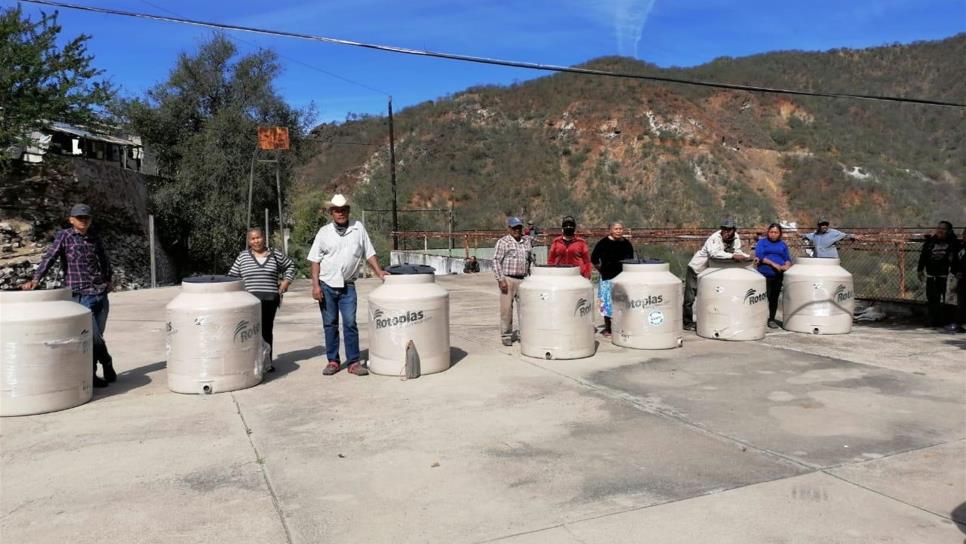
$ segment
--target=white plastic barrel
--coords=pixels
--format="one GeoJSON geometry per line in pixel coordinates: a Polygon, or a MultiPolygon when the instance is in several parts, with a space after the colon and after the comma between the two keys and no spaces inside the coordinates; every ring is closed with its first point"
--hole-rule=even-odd
{"type": "Polygon", "coordinates": [[[369,370],[375,374],[394,376],[406,376],[407,348],[411,341],[418,357],[421,375],[441,372],[450,368],[451,360],[449,326],[449,293],[435,281],[434,267],[423,265],[396,265],[386,269],[391,274],[368,296],[369,312],[369,370]]]}
{"type": "Polygon", "coordinates": [[[579,268],[574,266],[534,266],[531,274],[520,285],[518,289],[520,320],[521,351],[523,355],[547,359],[574,359],[592,356],[595,351],[593,316],[594,304],[592,283],[580,274],[579,268]]]}
{"type": "Polygon", "coordinates": [[[694,306],[698,335],[705,338],[737,341],[758,340],[764,338],[768,319],[768,306],[765,277],[746,264],[732,261],[711,261],[708,268],[698,275],[698,291],[694,306]]]}
{"type": "Polygon", "coordinates": [[[254,296],[245,291],[241,279],[225,276],[198,276],[184,279],[181,286],[181,293],[167,305],[167,373],[169,390],[178,393],[205,394],[233,391],[253,386],[261,382],[268,347],[261,338],[261,302],[254,296]]]}
{"type": "Polygon", "coordinates": [[[840,260],[836,258],[797,258],[792,267],[783,274],[782,309],[783,327],[790,331],[814,334],[848,334],[852,328],[855,299],[852,275],[840,265],[840,260]]]}
{"type": "Polygon", "coordinates": [[[622,261],[622,272],[612,280],[612,341],[615,345],[637,349],[668,349],[682,346],[683,339],[682,316],[683,288],[681,280],[672,274],[668,262],[646,261],[622,261]]]}
{"type": "Polygon", "coordinates": [[[12,416],[36,414],[66,409],[86,403],[92,398],[93,356],[92,351],[92,321],[90,309],[72,301],[70,289],[24,291],[0,291],[0,416],[12,416]]]}

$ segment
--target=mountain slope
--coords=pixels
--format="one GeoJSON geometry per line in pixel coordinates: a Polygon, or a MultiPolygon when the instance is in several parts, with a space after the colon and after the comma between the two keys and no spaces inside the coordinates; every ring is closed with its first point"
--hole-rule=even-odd
{"type": "MultiPolygon", "coordinates": [[[[962,223],[966,204],[966,113],[963,109],[851,100],[790,97],[570,74],[558,74],[507,87],[479,87],[403,110],[396,118],[400,208],[445,208],[452,197],[457,229],[498,228],[505,214],[522,214],[553,225],[562,214],[575,214],[584,225],[599,225],[618,218],[636,226],[709,226],[723,215],[735,215],[744,224],[761,224],[779,220],[811,224],[819,215],[849,226],[930,225],[943,218],[962,223]]],[[[946,40],[860,50],[837,50],[821,53],[779,52],[738,59],[724,58],[690,69],[662,69],[626,58],[610,57],[589,62],[588,67],[716,81],[830,91],[925,97],[966,102],[966,33],[946,40]]],[[[358,207],[389,208],[390,199],[385,118],[366,117],[315,128],[313,146],[299,171],[292,201],[301,216],[311,215],[327,193],[338,190],[354,193],[358,207]]],[[[403,228],[444,229],[442,221],[429,214],[403,215],[403,228]]]]}

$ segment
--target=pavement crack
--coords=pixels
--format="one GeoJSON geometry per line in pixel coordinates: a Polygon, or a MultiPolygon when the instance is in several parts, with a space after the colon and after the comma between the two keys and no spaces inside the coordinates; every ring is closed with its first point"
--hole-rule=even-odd
{"type": "Polygon", "coordinates": [[[845,483],[863,490],[872,493],[928,514],[939,517],[939,518],[957,523],[961,523],[955,520],[950,516],[939,513],[900,499],[866,486],[859,484],[839,475],[833,473],[827,470],[821,470],[822,473],[845,483]]]}
{"type": "Polygon", "coordinates": [[[264,481],[270,494],[274,508],[282,526],[288,544],[293,544],[292,535],[279,499],[266,469],[265,461],[261,456],[252,438],[252,431],[245,418],[239,403],[233,392],[230,394],[244,429],[251,448],[255,456],[255,461],[258,465],[264,481]]]}

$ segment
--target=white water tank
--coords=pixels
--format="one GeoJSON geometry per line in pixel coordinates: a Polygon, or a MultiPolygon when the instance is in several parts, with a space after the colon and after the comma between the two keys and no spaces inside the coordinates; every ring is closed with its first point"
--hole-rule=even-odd
{"type": "Polygon", "coordinates": [[[92,398],[93,356],[92,351],[92,321],[90,309],[72,301],[70,289],[14,291],[0,291],[0,416],[12,416],[36,414],[66,409],[86,403],[92,398]]]}
{"type": "Polygon", "coordinates": [[[615,345],[637,349],[668,349],[682,346],[683,339],[682,317],[683,287],[681,280],[672,274],[668,263],[659,261],[630,260],[622,262],[622,272],[612,280],[612,306],[613,310],[612,329],[612,341],[615,345]]]}
{"type": "Polygon", "coordinates": [[[518,287],[520,321],[521,353],[526,356],[549,359],[573,359],[593,356],[595,349],[593,315],[594,305],[593,284],[581,275],[578,267],[567,265],[533,266],[532,273],[518,287]]]}
{"type": "Polygon", "coordinates": [[[782,310],[783,326],[786,330],[814,334],[846,334],[851,332],[855,299],[852,275],[840,265],[840,260],[836,258],[797,258],[792,267],[783,274],[782,310]]]}
{"type": "Polygon", "coordinates": [[[698,335],[705,338],[737,341],[758,340],[764,338],[768,319],[768,306],[765,277],[745,263],[733,261],[711,261],[708,268],[698,275],[698,291],[694,306],[698,335]]]}
{"type": "Polygon", "coordinates": [[[169,390],[179,393],[200,394],[219,393],[247,388],[260,383],[263,374],[266,352],[261,334],[261,302],[254,296],[245,291],[241,279],[225,276],[197,276],[184,279],[181,286],[181,293],[167,305],[167,374],[169,390]]]}
{"type": "Polygon", "coordinates": [[[419,375],[442,372],[450,367],[451,361],[449,326],[449,293],[436,282],[433,267],[425,265],[397,265],[386,268],[390,275],[368,297],[369,362],[368,369],[375,374],[394,376],[406,376],[407,348],[411,341],[419,362],[419,375]]]}

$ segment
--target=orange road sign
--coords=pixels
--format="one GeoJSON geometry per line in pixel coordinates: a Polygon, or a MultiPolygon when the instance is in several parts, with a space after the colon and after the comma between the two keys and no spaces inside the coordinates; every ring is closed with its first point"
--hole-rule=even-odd
{"type": "Polygon", "coordinates": [[[271,126],[269,127],[258,127],[258,145],[261,150],[288,150],[290,147],[289,133],[287,127],[279,127],[271,126]]]}

